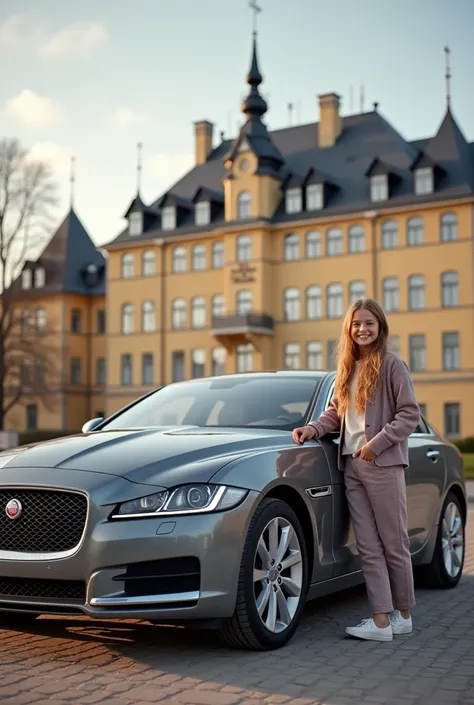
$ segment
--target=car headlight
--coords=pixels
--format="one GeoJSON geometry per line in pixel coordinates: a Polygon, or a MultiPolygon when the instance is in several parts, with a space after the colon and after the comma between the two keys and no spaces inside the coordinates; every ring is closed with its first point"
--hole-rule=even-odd
{"type": "Polygon", "coordinates": [[[241,502],[247,493],[245,489],[218,485],[202,484],[197,483],[181,486],[171,490],[166,490],[123,503],[117,506],[112,515],[111,519],[146,517],[171,515],[206,513],[216,511],[223,511],[234,507],[241,502]]]}

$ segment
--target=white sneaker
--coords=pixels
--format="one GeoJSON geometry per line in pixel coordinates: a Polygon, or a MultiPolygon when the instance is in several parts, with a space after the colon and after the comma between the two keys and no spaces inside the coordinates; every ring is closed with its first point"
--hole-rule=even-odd
{"type": "Polygon", "coordinates": [[[399,610],[396,610],[391,613],[390,617],[390,621],[392,629],[394,635],[408,634],[412,632],[413,628],[411,616],[404,618],[401,614],[399,610]]]}
{"type": "Polygon", "coordinates": [[[362,620],[356,627],[347,627],[345,631],[349,635],[361,639],[381,641],[393,641],[393,636],[392,627],[390,623],[389,626],[380,628],[375,624],[372,618],[362,620]]]}

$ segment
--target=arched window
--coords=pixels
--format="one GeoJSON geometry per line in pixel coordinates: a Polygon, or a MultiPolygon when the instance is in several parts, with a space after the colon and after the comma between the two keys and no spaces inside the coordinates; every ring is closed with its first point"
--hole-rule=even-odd
{"type": "Polygon", "coordinates": [[[212,268],[220,268],[224,267],[225,262],[224,243],[220,241],[213,243],[212,248],[212,268]]]}
{"type": "Polygon", "coordinates": [[[122,334],[130,334],[134,332],[134,307],[132,303],[127,303],[122,306],[121,326],[122,328],[122,334]]]}
{"type": "Polygon", "coordinates": [[[251,195],[249,191],[243,191],[238,195],[237,202],[237,217],[240,219],[251,218],[251,195]]]}
{"type": "Polygon", "coordinates": [[[407,222],[407,246],[415,246],[423,244],[424,234],[423,219],[418,216],[414,216],[416,217],[409,218],[407,222]]]}
{"type": "Polygon", "coordinates": [[[142,260],[142,276],[151,276],[155,275],[156,271],[156,256],[155,252],[151,250],[148,250],[143,253],[142,260]]]}
{"type": "Polygon", "coordinates": [[[134,255],[130,253],[127,253],[122,256],[121,265],[122,278],[127,279],[125,278],[130,278],[134,276],[134,255]]]}
{"type": "Polygon", "coordinates": [[[313,231],[306,234],[306,258],[315,258],[320,257],[322,253],[321,242],[321,235],[318,231],[313,231]]]}
{"type": "Polygon", "coordinates": [[[440,233],[442,242],[455,241],[458,239],[458,220],[456,214],[451,212],[442,214],[440,221],[440,233]]]}
{"type": "Polygon", "coordinates": [[[37,309],[36,314],[36,330],[38,334],[42,334],[45,332],[47,323],[47,312],[43,309],[37,309]]]}
{"type": "Polygon", "coordinates": [[[224,295],[219,294],[212,296],[212,305],[211,303],[212,310],[212,316],[214,317],[221,316],[225,315],[225,299],[224,295]]]}
{"type": "Polygon", "coordinates": [[[183,246],[178,246],[173,249],[172,258],[172,271],[176,273],[181,273],[186,271],[186,250],[183,246]]]}
{"type": "Polygon", "coordinates": [[[35,277],[34,282],[35,288],[43,288],[45,285],[45,271],[44,267],[37,267],[35,271],[35,277]]]}
{"type": "Polygon", "coordinates": [[[155,306],[154,301],[149,300],[142,302],[142,328],[143,332],[154,332],[156,329],[156,325],[155,306]]]}
{"type": "Polygon", "coordinates": [[[216,376],[225,374],[226,360],[226,349],[222,347],[212,349],[212,375],[216,376]]]}
{"type": "Polygon", "coordinates": [[[176,299],[172,302],[172,329],[182,329],[186,327],[186,303],[184,299],[180,298],[176,299]]]}
{"type": "Polygon", "coordinates": [[[333,256],[342,254],[343,250],[343,238],[342,231],[338,228],[330,228],[327,233],[327,246],[326,250],[328,256],[333,256]]]}
{"type": "Polygon", "coordinates": [[[250,235],[239,235],[236,240],[236,261],[241,262],[250,261],[252,258],[252,241],[250,235]]]}
{"type": "Polygon", "coordinates": [[[195,245],[192,249],[192,269],[198,271],[204,270],[206,267],[206,253],[204,245],[195,245]]]}
{"type": "Polygon", "coordinates": [[[349,303],[351,304],[358,300],[366,298],[366,285],[364,281],[352,281],[349,285],[349,303]]]}
{"type": "Polygon", "coordinates": [[[206,324],[206,302],[204,297],[200,296],[192,298],[191,303],[191,324],[193,328],[203,328],[206,324]]]}
{"type": "Polygon", "coordinates": [[[253,300],[253,296],[251,290],[239,290],[236,295],[236,311],[238,315],[244,315],[252,311],[253,300]]]}
{"type": "Polygon", "coordinates": [[[342,317],[343,313],[343,288],[342,284],[334,283],[327,286],[327,316],[330,318],[335,318],[342,317]]]}
{"type": "Polygon", "coordinates": [[[284,368],[291,370],[297,370],[301,368],[301,351],[299,343],[287,343],[284,348],[284,368]]]}
{"type": "Polygon", "coordinates": [[[249,372],[253,371],[253,353],[254,349],[252,344],[241,344],[236,346],[236,372],[241,373],[249,372]]]}
{"type": "Polygon", "coordinates": [[[396,221],[391,220],[387,220],[382,223],[382,249],[392,249],[398,247],[398,226],[396,221]]]}
{"type": "Polygon", "coordinates": [[[322,297],[321,286],[313,285],[308,287],[306,291],[306,315],[307,319],[318,319],[322,317],[322,297]]]}
{"type": "Polygon", "coordinates": [[[295,234],[287,234],[284,239],[284,260],[288,261],[297,260],[300,258],[300,243],[299,236],[295,234]]]}
{"type": "Polygon", "coordinates": [[[399,299],[399,281],[397,277],[386,277],[383,281],[383,307],[386,313],[389,313],[399,311],[400,306],[399,299]]]}
{"type": "Polygon", "coordinates": [[[323,361],[323,344],[320,342],[308,342],[306,348],[307,362],[306,364],[308,369],[315,370],[322,370],[324,366],[323,361]]]}
{"type": "Polygon", "coordinates": [[[200,378],[205,376],[205,367],[206,355],[205,350],[201,349],[195,349],[192,351],[191,378],[200,378]]]}
{"type": "Polygon", "coordinates": [[[285,320],[290,321],[295,321],[300,320],[301,314],[300,297],[300,293],[298,289],[294,287],[287,289],[284,294],[284,314],[285,320]]]}
{"type": "Polygon", "coordinates": [[[421,310],[425,308],[425,277],[422,275],[411,275],[408,279],[408,294],[409,310],[421,310]]]}
{"type": "Polygon", "coordinates": [[[357,253],[365,251],[365,232],[363,227],[359,225],[355,225],[350,227],[348,232],[349,238],[349,253],[357,253]]]}
{"type": "Polygon", "coordinates": [[[446,271],[441,274],[441,298],[443,307],[457,307],[459,304],[459,276],[457,271],[446,271]]]}

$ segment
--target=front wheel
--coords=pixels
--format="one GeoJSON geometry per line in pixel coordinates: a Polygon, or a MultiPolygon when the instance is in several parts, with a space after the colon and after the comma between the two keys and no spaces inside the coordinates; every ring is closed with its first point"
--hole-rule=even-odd
{"type": "Polygon", "coordinates": [[[229,646],[245,649],[264,650],[280,648],[288,642],[295,632],[301,619],[305,603],[308,581],[308,563],[303,531],[295,512],[284,501],[268,498],[260,504],[250,523],[244,547],[240,569],[236,607],[233,617],[227,621],[220,633],[221,639],[229,646]]]}

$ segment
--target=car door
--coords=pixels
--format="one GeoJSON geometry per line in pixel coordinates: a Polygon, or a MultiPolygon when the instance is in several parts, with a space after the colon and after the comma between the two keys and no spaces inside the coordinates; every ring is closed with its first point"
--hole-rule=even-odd
{"type": "Polygon", "coordinates": [[[443,450],[443,441],[435,433],[423,418],[414,432],[409,438],[409,467],[405,472],[407,491],[408,521],[408,529],[411,552],[415,553],[422,548],[428,537],[431,529],[436,520],[445,482],[446,468],[443,450]]]}

